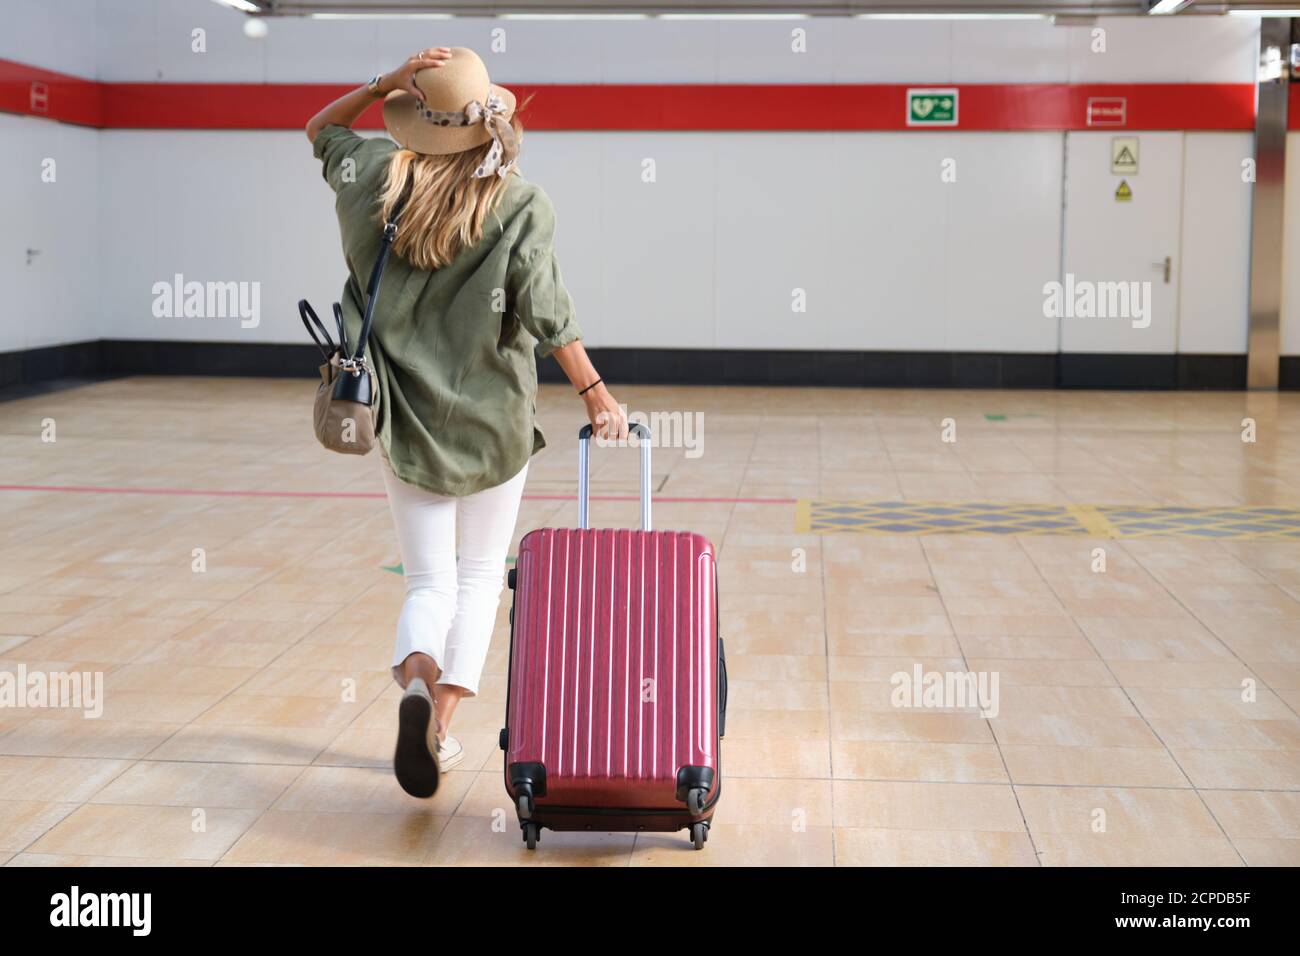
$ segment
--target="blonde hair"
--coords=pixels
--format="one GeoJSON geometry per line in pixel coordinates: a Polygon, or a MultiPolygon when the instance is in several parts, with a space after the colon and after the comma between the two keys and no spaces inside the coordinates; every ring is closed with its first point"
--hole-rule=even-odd
{"type": "MultiPolygon", "coordinates": [[[[495,174],[482,178],[473,178],[472,174],[491,148],[491,141],[479,147],[448,155],[426,155],[403,149],[395,150],[389,162],[385,185],[380,198],[380,222],[386,221],[409,181],[412,189],[399,218],[393,250],[417,269],[432,270],[449,264],[461,250],[476,243],[483,235],[485,221],[502,197],[514,170],[504,178],[495,174]]],[[[510,121],[520,141],[523,129],[516,115],[510,121]]]]}

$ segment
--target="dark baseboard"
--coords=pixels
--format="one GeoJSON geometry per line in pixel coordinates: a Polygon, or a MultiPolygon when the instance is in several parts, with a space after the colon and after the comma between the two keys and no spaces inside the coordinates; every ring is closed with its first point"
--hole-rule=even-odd
{"type": "Polygon", "coordinates": [[[1280,360],[1279,381],[1279,388],[1283,390],[1300,390],[1300,356],[1282,356],[1280,360]]]}
{"type": "Polygon", "coordinates": [[[1218,355],[1108,354],[1075,353],[1059,355],[1059,388],[1075,389],[1164,390],[1243,390],[1246,385],[1246,357],[1242,355],[1218,355]]]}
{"type": "Polygon", "coordinates": [[[201,342],[126,340],[102,340],[101,345],[105,370],[114,377],[152,374],[186,376],[282,377],[316,378],[322,360],[318,348],[311,344],[201,342]]]}
{"type": "MultiPolygon", "coordinates": [[[[1237,390],[1246,388],[1246,357],[1241,355],[1190,355],[999,353],[953,352],[853,352],[781,350],[687,350],[591,348],[592,363],[611,381],[644,384],[729,385],[823,385],[830,386],[1001,389],[1095,389],[1146,390],[1150,389],[1237,390]]],[[[554,363],[541,363],[538,374],[543,382],[564,382],[563,374],[554,363]]],[[[1296,359],[1294,377],[1300,386],[1300,359],[1296,359]]]]}
{"type": "MultiPolygon", "coordinates": [[[[769,350],[634,349],[593,347],[588,350],[601,375],[609,380],[637,384],[890,387],[957,388],[1054,388],[1056,356],[1047,354],[769,350]]],[[[543,382],[564,382],[563,373],[554,363],[542,362],[538,373],[543,382]]]]}
{"type": "Polygon", "coordinates": [[[97,340],[0,353],[0,387],[28,386],[55,380],[70,379],[85,379],[102,377],[102,343],[97,340]]]}
{"type": "MultiPolygon", "coordinates": [[[[1246,386],[1246,357],[1241,355],[1179,355],[684,349],[592,348],[588,351],[603,376],[612,382],[637,384],[1029,389],[1238,390],[1246,386]]],[[[315,378],[320,358],[313,345],[127,340],[104,340],[0,354],[0,398],[59,381],[75,383],[134,375],[288,377],[315,378]]],[[[1300,391],[1300,356],[1281,359],[1281,388],[1300,391]]],[[[564,382],[564,376],[554,361],[539,362],[539,379],[544,382],[564,382]]]]}

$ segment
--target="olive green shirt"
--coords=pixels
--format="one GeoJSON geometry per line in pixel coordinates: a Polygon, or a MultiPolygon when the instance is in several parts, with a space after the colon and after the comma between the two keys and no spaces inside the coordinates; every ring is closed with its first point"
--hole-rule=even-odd
{"type": "MultiPolygon", "coordinates": [[[[544,191],[512,174],[495,211],[486,218],[481,241],[462,250],[450,264],[433,271],[418,270],[395,254],[389,258],[379,292],[367,354],[379,388],[377,431],[383,451],[398,478],[439,495],[462,496],[502,484],[517,474],[546,441],[535,423],[536,359],[581,337],[553,251],[554,210],[544,191]]],[[[349,342],[354,348],[360,331],[365,289],[380,246],[379,198],[395,143],[385,138],[367,138],[333,124],[320,131],[314,141],[314,155],[323,162],[323,176],[336,193],[336,210],[349,274],[341,302],[349,342]]]]}

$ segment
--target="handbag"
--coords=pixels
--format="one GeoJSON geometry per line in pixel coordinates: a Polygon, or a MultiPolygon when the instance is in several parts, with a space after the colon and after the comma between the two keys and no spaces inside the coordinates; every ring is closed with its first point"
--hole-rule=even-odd
{"type": "Polygon", "coordinates": [[[325,362],[319,367],[321,379],[314,401],[313,424],[317,439],[326,449],[344,454],[364,455],[371,451],[375,444],[377,403],[379,394],[376,378],[365,357],[365,349],[370,335],[380,283],[396,232],[396,221],[409,196],[409,185],[395,205],[389,218],[384,224],[379,252],[368,282],[363,320],[355,352],[349,347],[340,302],[332,303],[339,339],[336,344],[307,300],[299,300],[298,307],[305,328],[321,352],[325,362]]]}

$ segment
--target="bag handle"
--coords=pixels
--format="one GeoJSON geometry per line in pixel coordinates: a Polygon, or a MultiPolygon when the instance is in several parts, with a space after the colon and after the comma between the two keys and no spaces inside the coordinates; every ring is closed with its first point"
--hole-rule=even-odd
{"type": "Polygon", "coordinates": [[[327,330],[307,300],[303,299],[298,302],[299,312],[304,325],[313,340],[327,362],[337,349],[327,330]]]}
{"type": "Polygon", "coordinates": [[[336,302],[332,306],[338,332],[341,350],[344,355],[350,354],[350,347],[348,341],[345,327],[340,303],[336,302]]]}
{"type": "Polygon", "coordinates": [[[367,286],[367,298],[365,310],[356,351],[350,358],[351,364],[360,365],[364,363],[364,352],[371,330],[376,299],[384,270],[396,233],[396,223],[410,195],[413,181],[409,180],[395,204],[382,232],[380,250],[367,286]]]}

